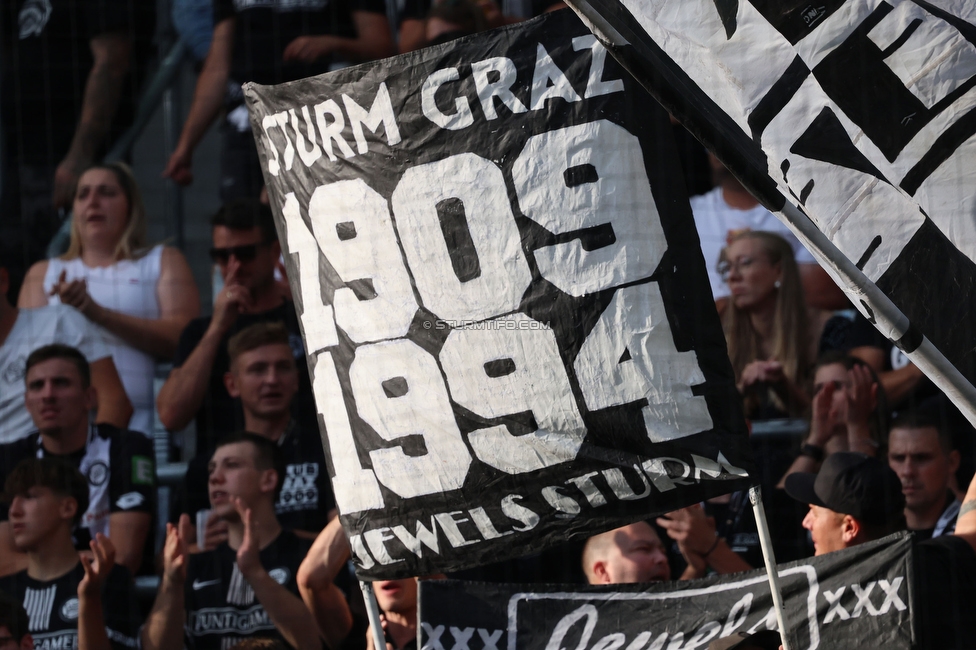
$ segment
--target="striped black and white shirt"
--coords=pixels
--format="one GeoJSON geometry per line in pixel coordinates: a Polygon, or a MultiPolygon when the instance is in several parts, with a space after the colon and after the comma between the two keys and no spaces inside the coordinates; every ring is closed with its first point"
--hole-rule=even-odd
{"type": "MultiPolygon", "coordinates": [[[[0,591],[22,602],[29,618],[28,632],[32,635],[36,650],[68,650],[78,647],[78,618],[79,612],[78,585],[85,575],[80,561],[72,570],[57,579],[49,581],[38,581],[28,575],[27,570],[0,578],[0,591]]],[[[141,624],[132,579],[127,569],[120,565],[115,565],[109,574],[102,589],[102,602],[107,634],[113,650],[125,650],[138,647],[138,631],[141,624]]]]}

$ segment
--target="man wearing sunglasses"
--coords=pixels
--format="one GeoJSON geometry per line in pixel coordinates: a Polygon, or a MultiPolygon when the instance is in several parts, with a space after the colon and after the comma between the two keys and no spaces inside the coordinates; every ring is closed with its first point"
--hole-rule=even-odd
{"type": "Polygon", "coordinates": [[[281,253],[270,208],[255,199],[237,199],[224,205],[212,218],[213,247],[210,252],[222,275],[224,286],[215,298],[212,316],[195,319],[183,330],[173,364],[174,368],[157,396],[157,408],[161,422],[169,430],[181,430],[196,418],[198,452],[210,451],[214,441],[223,435],[244,428],[242,409],[228,393],[223,380],[230,364],[227,348],[228,339],[237,332],[257,322],[283,322],[289,333],[289,341],[300,370],[299,392],[293,404],[298,418],[314,418],[314,403],[304,358],[305,354],[294,304],[284,295],[275,278],[275,269],[281,253]]]}

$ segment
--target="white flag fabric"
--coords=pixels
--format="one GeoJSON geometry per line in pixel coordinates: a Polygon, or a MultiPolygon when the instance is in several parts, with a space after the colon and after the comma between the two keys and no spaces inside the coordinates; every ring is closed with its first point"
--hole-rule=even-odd
{"type": "Polygon", "coordinates": [[[861,311],[922,368],[973,420],[976,332],[973,327],[976,238],[976,6],[971,0],[800,0],[569,0],[611,52],[679,119],[723,160],[748,188],[798,234],[861,311]]]}

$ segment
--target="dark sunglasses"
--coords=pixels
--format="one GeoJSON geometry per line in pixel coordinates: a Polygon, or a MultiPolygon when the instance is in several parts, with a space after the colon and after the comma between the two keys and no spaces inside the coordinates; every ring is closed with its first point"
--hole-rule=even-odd
{"type": "Polygon", "coordinates": [[[215,262],[222,264],[226,264],[232,254],[239,262],[248,262],[254,259],[257,254],[258,247],[266,245],[268,243],[259,243],[222,248],[211,248],[209,252],[211,259],[215,262]]]}

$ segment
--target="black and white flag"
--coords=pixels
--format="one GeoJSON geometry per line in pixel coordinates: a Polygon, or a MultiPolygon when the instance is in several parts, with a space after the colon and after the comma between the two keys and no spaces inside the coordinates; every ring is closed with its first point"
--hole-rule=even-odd
{"type": "MultiPolygon", "coordinates": [[[[420,582],[420,648],[426,650],[704,650],[716,638],[777,628],[767,577],[762,570],[684,582],[592,587],[560,585],[517,585],[428,580],[420,582]]],[[[912,546],[910,535],[904,534],[798,562],[778,565],[791,648],[798,650],[871,648],[906,650],[918,647],[913,629],[914,605],[912,546]]]]}
{"type": "Polygon", "coordinates": [[[462,568],[520,555],[752,484],[747,434],[664,112],[622,69],[570,11],[532,22],[378,62],[276,87],[246,86],[245,92],[301,320],[338,505],[361,578],[400,577],[462,568]]]}
{"type": "Polygon", "coordinates": [[[969,0],[568,0],[636,77],[703,142],[711,148],[760,200],[791,226],[867,318],[900,347],[976,422],[976,326],[976,27],[976,3],[969,0]]]}

